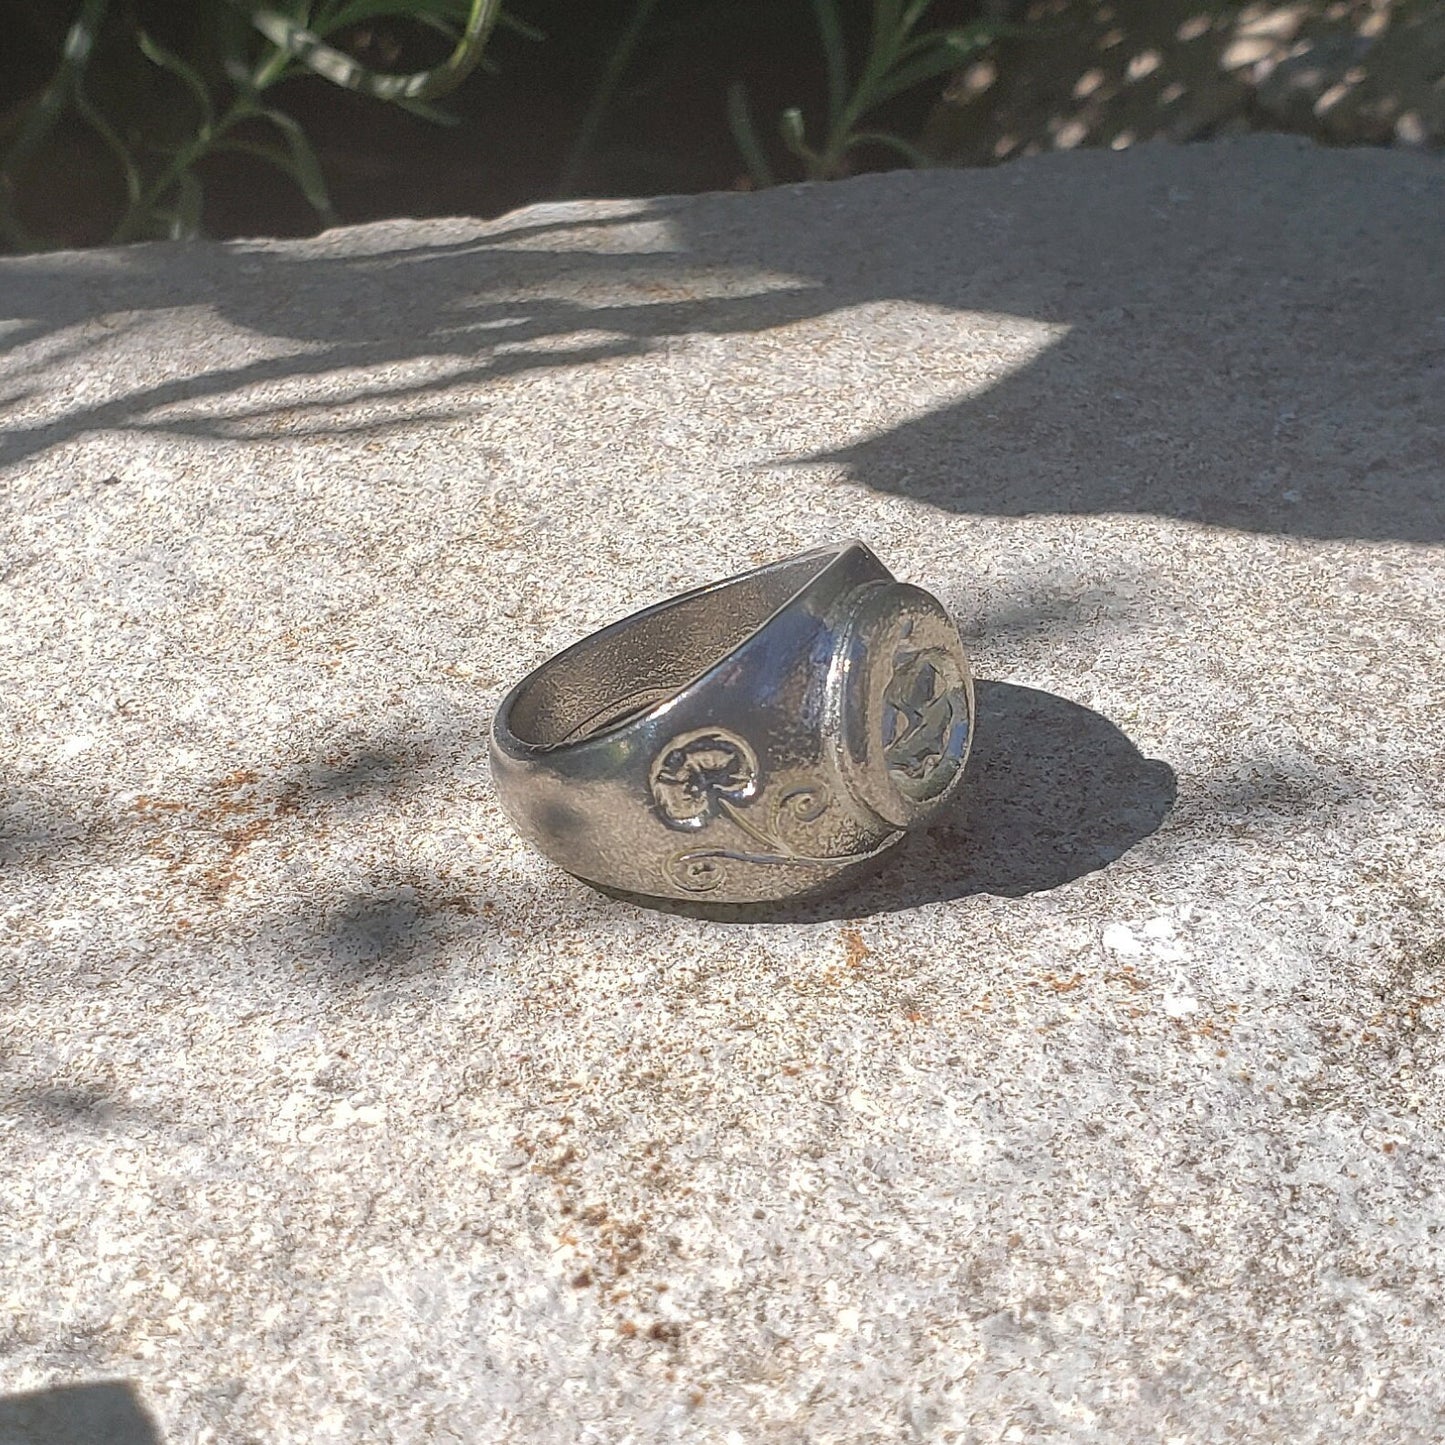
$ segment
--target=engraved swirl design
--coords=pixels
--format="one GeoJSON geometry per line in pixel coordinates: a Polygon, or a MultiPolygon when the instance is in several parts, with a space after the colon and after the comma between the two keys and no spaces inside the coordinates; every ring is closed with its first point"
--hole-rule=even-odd
{"type": "Polygon", "coordinates": [[[760,820],[754,800],[761,781],[755,751],[744,738],[717,727],[683,734],[669,742],[654,761],[650,777],[655,805],[669,827],[699,831],[716,818],[725,818],[758,846],[754,847],[703,846],[680,849],[663,864],[668,880],[679,890],[703,896],[727,884],[733,866],[759,867],[794,866],[836,867],[866,860],[872,853],[815,856],[799,849],[786,836],[798,826],[812,824],[822,818],[834,802],[827,788],[820,785],[795,788],[778,797],[760,820]]]}

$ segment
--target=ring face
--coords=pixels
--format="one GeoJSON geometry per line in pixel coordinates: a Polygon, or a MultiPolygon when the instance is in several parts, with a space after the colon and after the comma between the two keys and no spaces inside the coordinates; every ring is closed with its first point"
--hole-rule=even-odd
{"type": "Polygon", "coordinates": [[[853,792],[881,819],[902,830],[919,824],[949,802],[960,783],[971,740],[973,709],[972,678],[955,626],[933,596],[907,584],[893,584],[870,591],[860,602],[839,652],[841,722],[836,739],[838,765],[853,792]]]}
{"type": "Polygon", "coordinates": [[[950,655],[941,649],[899,651],[894,657],[893,672],[884,694],[885,727],[883,731],[884,759],[890,778],[903,796],[916,803],[927,802],[946,790],[960,770],[969,735],[962,683],[950,655]]]}
{"type": "Polygon", "coordinates": [[[594,883],[645,896],[737,902],[774,900],[821,891],[869,863],[949,804],[961,784],[974,721],[972,683],[958,632],[939,602],[919,588],[897,583],[867,548],[853,542],[788,559],[649,608],[569,648],[518,684],[499,709],[493,730],[492,767],[504,807],[520,832],[567,869],[594,883]]]}

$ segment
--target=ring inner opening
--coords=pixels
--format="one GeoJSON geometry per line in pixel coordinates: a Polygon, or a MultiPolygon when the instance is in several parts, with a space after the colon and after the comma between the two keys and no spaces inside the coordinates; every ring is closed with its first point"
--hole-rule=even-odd
{"type": "Polygon", "coordinates": [[[514,737],[526,745],[548,747],[592,737],[648,710],[675,693],[735,649],[808,584],[837,554],[829,551],[782,562],[620,622],[572,646],[538,670],[515,696],[507,723],[514,737]]]}

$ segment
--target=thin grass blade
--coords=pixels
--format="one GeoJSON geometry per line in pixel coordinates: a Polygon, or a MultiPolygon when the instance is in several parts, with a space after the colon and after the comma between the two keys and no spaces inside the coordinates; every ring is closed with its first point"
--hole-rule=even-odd
{"type": "Polygon", "coordinates": [[[128,206],[133,211],[140,201],[143,191],[143,181],[139,162],[104,115],[89,99],[82,82],[77,78],[74,88],[74,102],[76,110],[100,137],[115,156],[121,168],[125,183],[128,206]]]}
{"type": "MultiPolygon", "coordinates": [[[[433,124],[445,127],[456,127],[462,123],[461,118],[441,108],[420,100],[402,99],[394,103],[401,109],[433,124]]],[[[482,68],[488,68],[484,59],[482,68]]]]}
{"type": "Polygon", "coordinates": [[[281,134],[286,143],[290,164],[288,170],[317,214],[327,226],[334,224],[336,218],[320,163],[302,127],[290,116],[275,108],[259,107],[254,114],[272,123],[281,134]]]}
{"type": "Polygon", "coordinates": [[[457,88],[480,63],[484,49],[500,14],[500,0],[471,0],[464,28],[450,56],[431,69],[409,74],[392,74],[373,71],[342,51],[327,44],[320,36],[275,10],[244,0],[229,0],[232,5],[245,11],[254,27],[285,54],[335,84],[380,100],[434,100],[457,88]]]}
{"type": "Polygon", "coordinates": [[[811,170],[818,160],[817,154],[807,145],[805,124],[800,108],[790,107],[782,112],[779,122],[779,132],[784,144],[792,154],[805,162],[811,170]]]}
{"type": "Polygon", "coordinates": [[[203,77],[183,59],[160,44],[144,30],[136,31],[136,42],[143,55],[158,67],[180,80],[196,99],[204,128],[207,132],[215,126],[215,111],[209,89],[203,77]]]}
{"type": "Polygon", "coordinates": [[[759,139],[753,123],[746,88],[742,82],[734,82],[729,88],[727,95],[727,119],[735,142],[754,185],[761,189],[776,185],[776,179],[759,139]]]}
{"type": "Polygon", "coordinates": [[[814,15],[820,34],[824,57],[829,117],[833,118],[840,114],[847,100],[847,55],[845,42],[835,0],[812,0],[814,15]]]}
{"type": "Polygon", "coordinates": [[[621,35],[609,54],[588,106],[560,172],[556,188],[558,194],[564,196],[575,190],[601,129],[608,109],[658,0],[635,0],[635,4],[621,35]]]}
{"type": "Polygon", "coordinates": [[[910,165],[916,168],[928,168],[934,164],[931,157],[917,146],[898,136],[882,132],[857,132],[850,139],[849,150],[866,143],[890,149],[904,157],[910,165]]]}
{"type": "Polygon", "coordinates": [[[879,80],[873,91],[872,105],[875,106],[883,101],[908,91],[957,68],[968,54],[982,48],[986,42],[981,42],[967,49],[949,47],[926,54],[891,71],[879,80]]]}
{"type": "Polygon", "coordinates": [[[168,215],[168,237],[173,240],[184,241],[195,240],[201,233],[204,199],[202,186],[194,172],[188,169],[180,172],[177,178],[176,206],[168,215]]]}
{"type": "Polygon", "coordinates": [[[431,0],[427,3],[408,5],[402,0],[346,0],[346,3],[329,7],[319,13],[310,27],[315,34],[325,36],[337,31],[378,19],[390,19],[416,21],[426,24],[453,24],[453,30],[464,21],[469,7],[466,0],[456,3],[452,0],[431,0]]]}
{"type": "Polygon", "coordinates": [[[13,175],[38,150],[53,129],[90,61],[100,27],[104,20],[109,0],[86,0],[80,15],[67,33],[61,63],[39,98],[29,109],[14,142],[0,161],[0,170],[13,175]]]}

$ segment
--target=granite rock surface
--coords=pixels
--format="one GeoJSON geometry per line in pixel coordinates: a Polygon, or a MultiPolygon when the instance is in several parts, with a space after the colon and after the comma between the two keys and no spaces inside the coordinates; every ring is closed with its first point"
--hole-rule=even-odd
{"type": "Polygon", "coordinates": [[[749,195],[540,206],[491,222],[387,223],[289,243],[141,247],[0,261],[0,1442],[291,1442],[1438,1441],[1445,1426],[1445,370],[1445,172],[1435,158],[1258,140],[1041,157],[985,172],[907,173],[749,195]],[[511,836],[487,782],[486,729],[505,687],[552,651],[638,605],[787,552],[852,534],[952,606],[980,672],[978,748],[964,805],[873,880],[827,903],[723,920],[647,910],[577,884],[511,836]]]}

